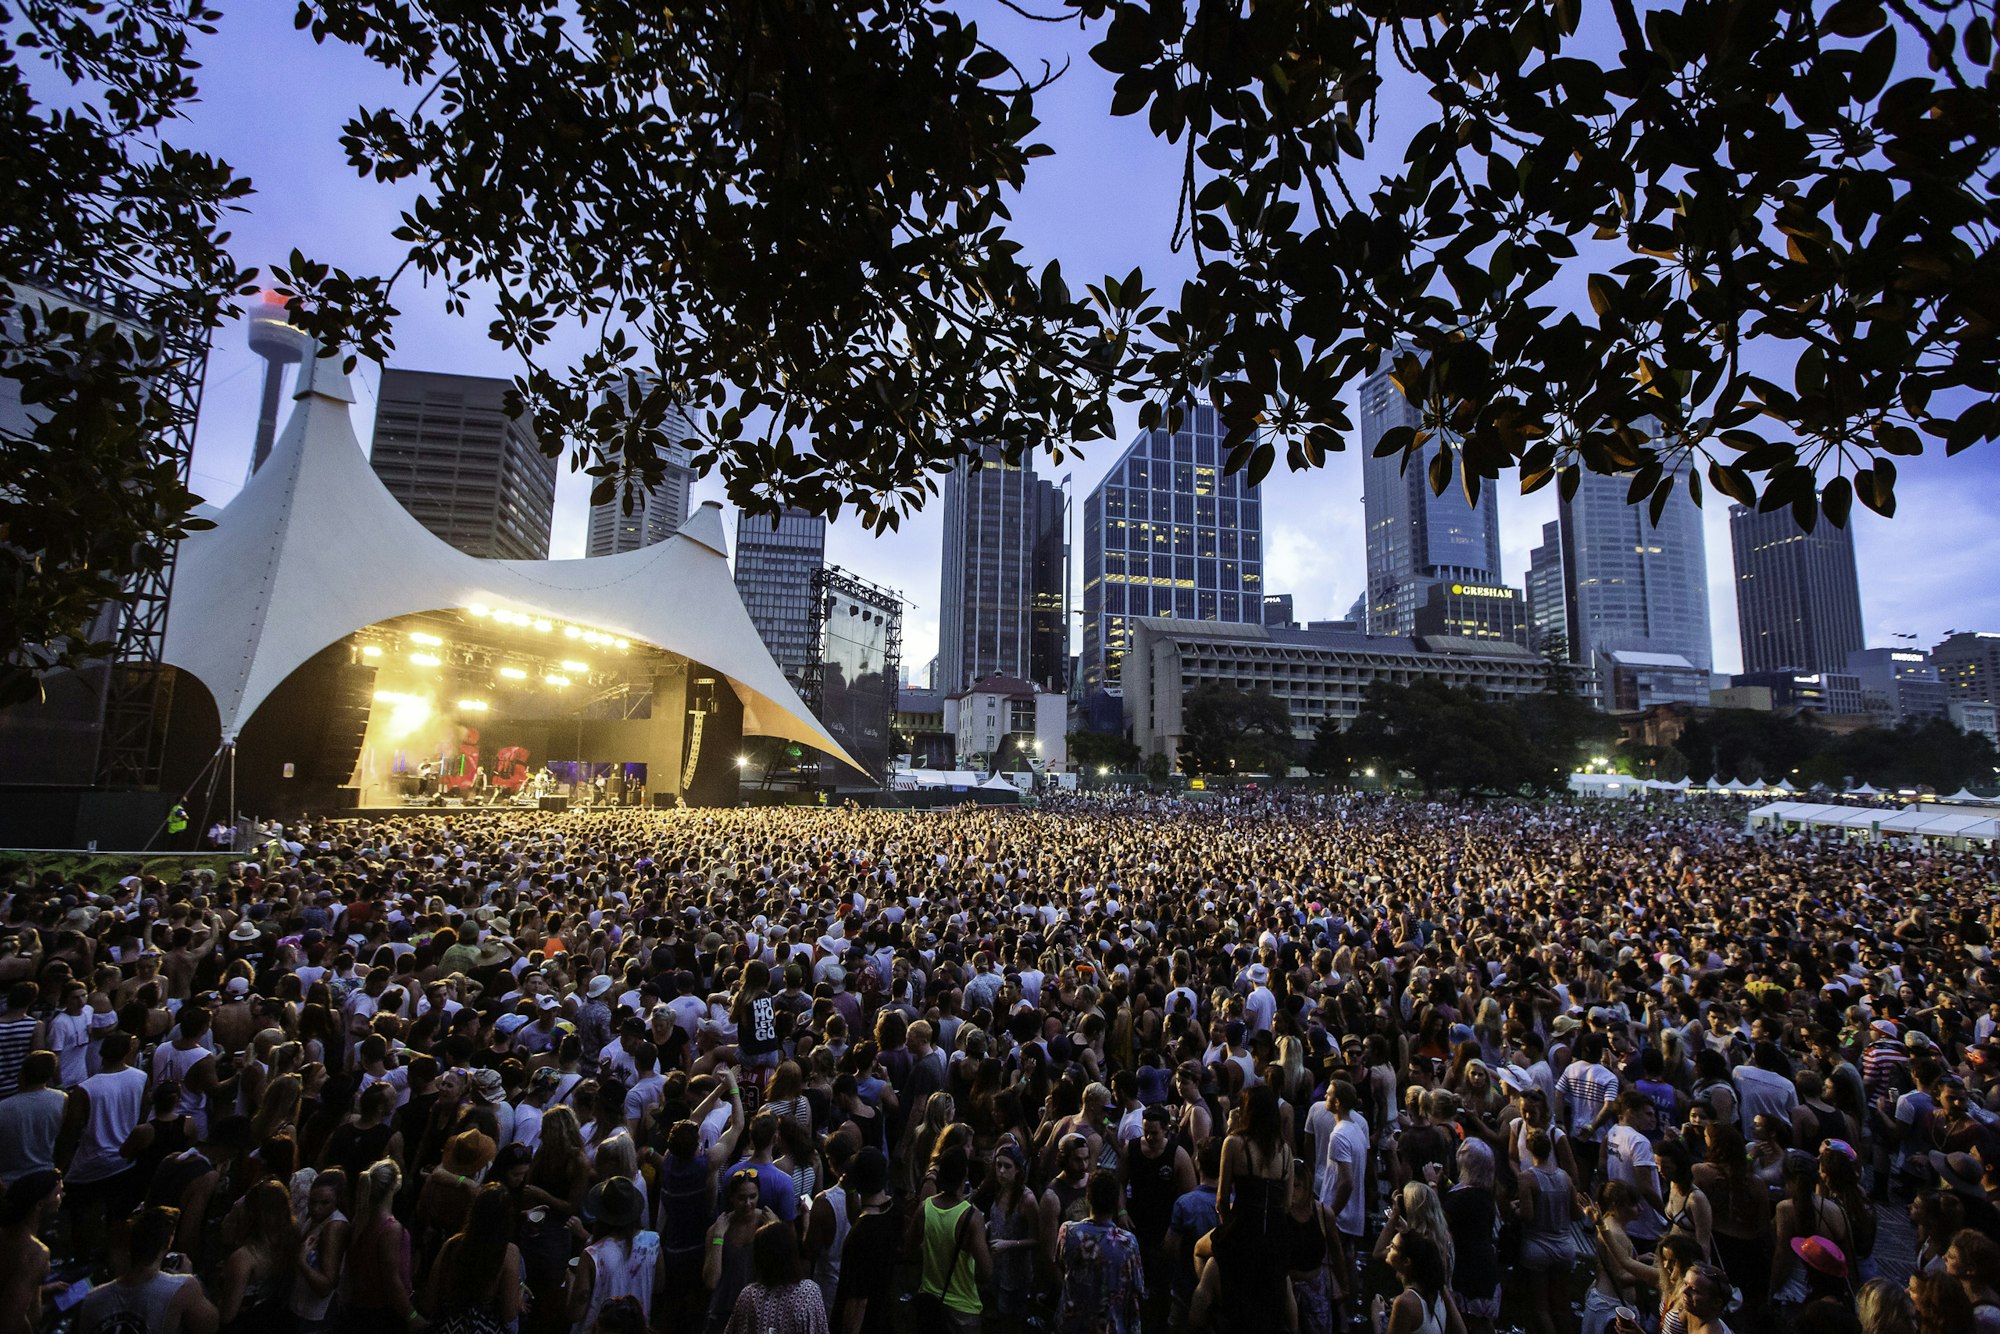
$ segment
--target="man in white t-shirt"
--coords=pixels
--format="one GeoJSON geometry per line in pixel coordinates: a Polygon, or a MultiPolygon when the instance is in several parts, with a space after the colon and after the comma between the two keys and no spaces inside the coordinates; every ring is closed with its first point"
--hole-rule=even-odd
{"type": "Polygon", "coordinates": [[[1631,1088],[1620,1095],[1616,1105],[1618,1120],[1604,1135],[1604,1162],[1607,1179],[1624,1182],[1640,1196],[1639,1214],[1627,1225],[1627,1233],[1641,1251],[1646,1251],[1666,1232],[1667,1222],[1661,1210],[1665,1198],[1650,1136],[1656,1123],[1657,1109],[1644,1092],[1631,1088]]]}
{"type": "Polygon", "coordinates": [[[1244,1002],[1244,1013],[1248,1035],[1254,1038],[1257,1034],[1270,1031],[1275,1017],[1276,1005],[1275,996],[1269,988],[1269,970],[1263,963],[1253,963],[1246,971],[1246,978],[1251,984],[1251,989],[1244,1002]]]}
{"type": "Polygon", "coordinates": [[[1335,1080],[1329,1094],[1336,1120],[1327,1142],[1326,1157],[1319,1199],[1335,1213],[1337,1228],[1353,1249],[1365,1233],[1367,1217],[1367,1170],[1371,1146],[1370,1129],[1357,1110],[1358,1093],[1348,1081],[1335,1080]]]}

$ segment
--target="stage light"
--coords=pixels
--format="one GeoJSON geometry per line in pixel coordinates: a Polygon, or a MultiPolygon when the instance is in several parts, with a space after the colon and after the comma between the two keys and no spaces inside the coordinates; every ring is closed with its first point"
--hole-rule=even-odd
{"type": "Polygon", "coordinates": [[[383,650],[379,645],[369,645],[361,647],[360,651],[362,656],[368,658],[378,658],[382,656],[383,650]]]}
{"type": "Polygon", "coordinates": [[[382,723],[383,733],[390,739],[399,739],[414,733],[429,720],[432,710],[430,701],[426,697],[393,691],[379,691],[374,693],[374,700],[391,706],[388,716],[382,723]]]}
{"type": "Polygon", "coordinates": [[[425,632],[412,632],[409,637],[413,642],[433,646],[441,646],[444,642],[442,638],[436,635],[425,632]]]}
{"type": "Polygon", "coordinates": [[[441,665],[441,660],[438,656],[427,653],[411,653],[410,660],[414,663],[421,666],[434,667],[441,665]]]}
{"type": "Polygon", "coordinates": [[[515,667],[500,667],[497,674],[504,678],[514,680],[525,680],[528,675],[526,670],[515,667]]]}
{"type": "Polygon", "coordinates": [[[573,625],[565,625],[563,628],[563,633],[566,638],[575,639],[581,637],[582,631],[577,627],[573,625]]]}
{"type": "Polygon", "coordinates": [[[470,615],[476,618],[483,618],[492,614],[491,609],[481,604],[476,603],[468,606],[467,610],[470,615]]]}
{"type": "Polygon", "coordinates": [[[560,688],[572,684],[568,677],[557,674],[549,674],[543,678],[547,684],[560,688]]]}
{"type": "Polygon", "coordinates": [[[587,673],[590,669],[587,663],[576,660],[563,660],[559,665],[566,671],[580,673],[587,673]]]}
{"type": "Polygon", "coordinates": [[[545,619],[534,619],[533,624],[534,628],[539,632],[550,632],[553,628],[552,622],[545,619]]]}
{"type": "Polygon", "coordinates": [[[1098,769],[1098,773],[1100,777],[1105,777],[1109,775],[1110,770],[1108,765],[1100,765],[1098,769]]]}
{"type": "Polygon", "coordinates": [[[474,699],[463,699],[458,701],[458,708],[463,711],[476,712],[488,712],[489,706],[486,701],[474,699]]]}
{"type": "Polygon", "coordinates": [[[620,652],[625,652],[630,648],[630,644],[628,640],[621,638],[613,638],[612,645],[620,652]]]}

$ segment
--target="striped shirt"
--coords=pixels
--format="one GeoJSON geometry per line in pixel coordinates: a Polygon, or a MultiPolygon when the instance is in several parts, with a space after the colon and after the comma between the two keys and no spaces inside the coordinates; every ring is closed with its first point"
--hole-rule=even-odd
{"type": "Polygon", "coordinates": [[[1862,1057],[1862,1074],[1865,1090],[1870,1100],[1896,1096],[1900,1091],[1910,1060],[1909,1052],[1900,1039],[1881,1038],[1871,1043],[1864,1051],[1862,1057]]]}
{"type": "Polygon", "coordinates": [[[28,1014],[0,1021],[0,1098],[10,1097],[18,1091],[20,1070],[26,1058],[33,1049],[38,1021],[28,1014]]]}
{"type": "Polygon", "coordinates": [[[1593,1127],[1602,1112],[1617,1099],[1621,1086],[1618,1076],[1600,1064],[1576,1060],[1571,1063],[1557,1083],[1557,1094],[1566,1101],[1570,1114],[1570,1134],[1580,1142],[1593,1143],[1601,1139],[1603,1133],[1593,1127]]]}

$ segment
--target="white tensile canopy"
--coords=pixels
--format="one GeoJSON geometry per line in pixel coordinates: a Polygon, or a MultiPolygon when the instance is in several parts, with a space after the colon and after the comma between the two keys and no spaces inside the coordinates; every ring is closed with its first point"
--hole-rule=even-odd
{"type": "Polygon", "coordinates": [[[1777,801],[1758,807],[1749,812],[1748,823],[1753,828],[1769,825],[1794,825],[1812,828],[1838,828],[1871,831],[1884,822],[1884,812],[1851,806],[1793,801],[1777,801]]]}
{"type": "Polygon", "coordinates": [[[299,378],[296,406],[269,459],[221,513],[215,528],[191,535],[180,543],[164,658],[202,681],[215,699],[224,743],[234,742],[259,707],[284,680],[321,650],[371,625],[405,615],[479,606],[587,624],[600,631],[685,656],[724,675],[743,704],[743,733],[799,741],[853,766],[854,761],[809,711],[776,664],[743,607],[729,568],[719,506],[706,504],[668,541],[610,557],[551,561],[484,560],[462,553],[428,531],[381,485],[361,450],[350,419],[351,387],[330,359],[306,359],[299,378]]]}
{"type": "Polygon", "coordinates": [[[1879,827],[1884,834],[1916,835],[1922,837],[1938,837],[1989,840],[2000,838],[2000,819],[1991,814],[1941,810],[1935,806],[1913,805],[1882,820],[1879,827]]]}
{"type": "Polygon", "coordinates": [[[1856,787],[1849,789],[1847,795],[1863,797],[1871,797],[1881,795],[1879,791],[1866,782],[1856,787]]]}

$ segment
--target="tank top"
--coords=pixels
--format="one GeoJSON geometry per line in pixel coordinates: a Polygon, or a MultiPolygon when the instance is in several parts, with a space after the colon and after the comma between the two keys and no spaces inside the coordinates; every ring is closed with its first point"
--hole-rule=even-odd
{"type": "Polygon", "coordinates": [[[965,1199],[948,1208],[939,1208],[933,1198],[923,1204],[923,1234],[921,1290],[940,1298],[948,1309],[967,1314],[979,1314],[982,1307],[976,1284],[975,1262],[969,1249],[962,1242],[957,1230],[971,1206],[965,1199]],[[952,1267],[949,1275],[944,1271],[948,1262],[952,1267]]]}
{"type": "MultiPolygon", "coordinates": [[[[331,1290],[323,1295],[316,1295],[301,1277],[293,1286],[291,1296],[291,1311],[300,1318],[309,1321],[325,1320],[335,1295],[331,1290]]],[[[320,1243],[327,1227],[336,1222],[343,1223],[347,1221],[346,1216],[337,1209],[323,1222],[314,1224],[306,1233],[302,1240],[307,1264],[317,1271],[321,1267],[320,1243]]]]}
{"type": "Polygon", "coordinates": [[[134,1164],[119,1153],[120,1147],[136,1128],[144,1112],[147,1078],[144,1070],[130,1069],[88,1077],[81,1086],[88,1099],[88,1117],[66,1179],[72,1185],[105,1180],[130,1170],[134,1164]]]}
{"type": "Polygon", "coordinates": [[[1172,1208],[1177,1195],[1175,1176],[1176,1147],[1170,1143],[1157,1158],[1149,1158],[1136,1143],[1129,1154],[1126,1196],[1128,1213],[1141,1244],[1152,1246],[1163,1240],[1169,1225],[1172,1208]]]}
{"type": "Polygon", "coordinates": [[[134,1329],[150,1331],[166,1329],[168,1308],[184,1284],[196,1281],[192,1276],[160,1273],[141,1283],[113,1282],[94,1289],[83,1299],[73,1326],[75,1334],[117,1334],[134,1329]]]}
{"type": "Polygon", "coordinates": [[[181,1086],[175,1111],[193,1120],[196,1136],[205,1136],[208,1128],[208,1111],[206,1095],[190,1087],[187,1081],[188,1072],[211,1054],[206,1047],[199,1045],[185,1049],[170,1043],[156,1049],[153,1064],[154,1083],[172,1080],[181,1086]]]}
{"type": "Polygon", "coordinates": [[[31,1015],[0,1021],[0,1097],[10,1096],[18,1090],[20,1068],[33,1047],[37,1022],[31,1015]]]}
{"type": "Polygon", "coordinates": [[[1294,1272],[1318,1269],[1326,1259],[1326,1241],[1315,1210],[1315,1216],[1303,1221],[1287,1212],[1286,1219],[1292,1234],[1289,1249],[1288,1268],[1294,1272]]]}
{"type": "Polygon", "coordinates": [[[1442,1334],[1445,1327],[1443,1315],[1443,1295],[1432,1302],[1422,1302],[1421,1292],[1417,1294],[1420,1300],[1422,1312],[1422,1322],[1412,1334],[1442,1334]]]}
{"type": "Polygon", "coordinates": [[[739,1035],[740,1047],[745,1055],[760,1056],[777,1050],[781,1044],[778,1032],[776,1005],[768,994],[753,999],[748,1008],[748,1021],[739,1035]]]}
{"type": "Polygon", "coordinates": [[[653,1282],[660,1255],[660,1239],[657,1233],[641,1230],[629,1241],[609,1236],[592,1243],[585,1249],[594,1266],[595,1279],[588,1308],[575,1327],[576,1334],[589,1334],[602,1307],[612,1301],[627,1296],[636,1298],[643,1313],[650,1317],[653,1282]]]}
{"type": "Polygon", "coordinates": [[[1526,1173],[1535,1183],[1536,1191],[1533,1216],[1525,1227],[1530,1234],[1549,1236],[1570,1231],[1569,1198],[1570,1185],[1565,1174],[1560,1171],[1536,1167],[1526,1173]]]}
{"type": "Polygon", "coordinates": [[[815,1260],[813,1277],[829,1310],[833,1310],[838,1288],[842,1252],[850,1227],[848,1208],[848,1192],[843,1186],[837,1185],[819,1194],[818,1199],[827,1203],[833,1222],[833,1236],[829,1244],[815,1260]]]}
{"type": "Polygon", "coordinates": [[[1059,1175],[1050,1182],[1048,1189],[1055,1194],[1059,1207],[1059,1222],[1081,1221],[1089,1216],[1086,1201],[1087,1181],[1072,1183],[1064,1176],[1059,1175]]]}
{"type": "Polygon", "coordinates": [[[668,1255],[699,1256],[702,1252],[706,1233],[714,1218],[706,1153],[698,1152],[685,1163],[670,1154],[663,1161],[656,1186],[660,1199],[659,1217],[663,1248],[668,1255]]]}

